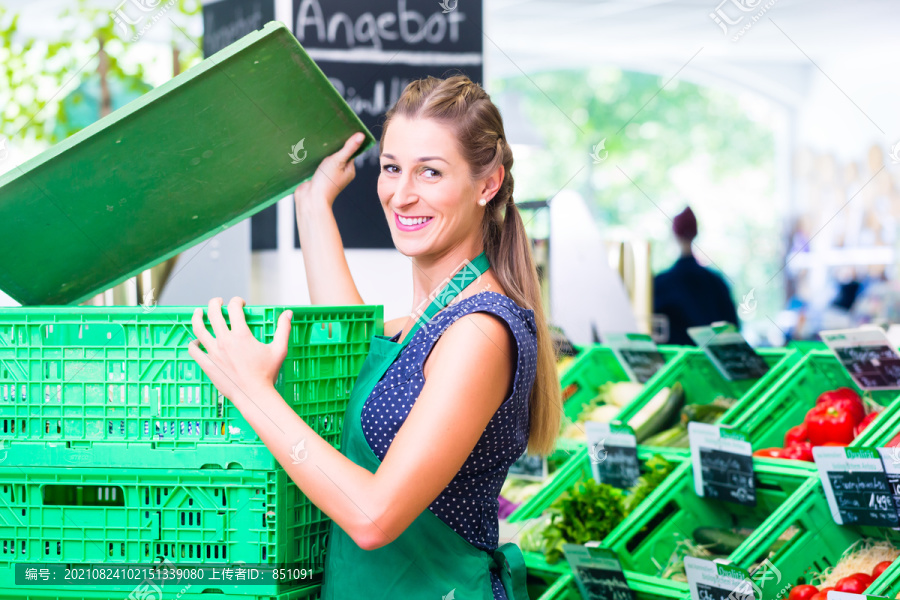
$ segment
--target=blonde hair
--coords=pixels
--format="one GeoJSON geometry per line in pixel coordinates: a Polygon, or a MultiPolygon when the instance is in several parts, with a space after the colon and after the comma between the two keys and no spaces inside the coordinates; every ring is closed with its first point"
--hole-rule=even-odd
{"type": "Polygon", "coordinates": [[[485,178],[500,166],[504,166],[504,178],[498,191],[487,207],[482,225],[483,247],[495,275],[511,299],[524,308],[533,310],[537,331],[537,371],[529,402],[530,422],[528,450],[533,454],[549,454],[553,451],[562,413],[560,388],[556,367],[556,355],[543,308],[538,277],[524,225],[513,199],[512,152],[506,140],[501,115],[483,88],[462,74],[443,79],[429,77],[409,83],[394,106],[386,114],[380,144],[383,149],[384,135],[391,120],[398,115],[411,119],[419,118],[434,119],[451,128],[455,133],[462,153],[470,167],[473,179],[485,178]]]}

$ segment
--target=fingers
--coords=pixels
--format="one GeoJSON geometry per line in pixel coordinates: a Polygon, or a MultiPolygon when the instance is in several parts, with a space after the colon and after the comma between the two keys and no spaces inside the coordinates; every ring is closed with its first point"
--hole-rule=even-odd
{"type": "Polygon", "coordinates": [[[242,309],[246,302],[241,297],[233,297],[228,304],[228,311],[232,332],[250,333],[246,321],[245,316],[242,309]]]}
{"type": "Polygon", "coordinates": [[[286,309],[279,317],[273,339],[273,346],[282,354],[286,354],[287,347],[290,339],[291,328],[292,312],[286,309]]]}
{"type": "Polygon", "coordinates": [[[192,328],[195,336],[204,347],[208,349],[214,341],[213,335],[211,335],[203,322],[203,309],[198,307],[194,311],[192,318],[192,328]]]}
{"type": "Polygon", "coordinates": [[[350,137],[345,143],[341,150],[340,150],[332,155],[341,163],[345,163],[349,161],[353,154],[359,147],[365,137],[364,133],[359,132],[350,137]]]}
{"type": "Polygon", "coordinates": [[[208,317],[213,329],[216,338],[220,338],[229,331],[222,312],[223,299],[218,297],[210,300],[208,306],[208,317]]]}
{"type": "Polygon", "coordinates": [[[188,345],[188,353],[198,364],[205,373],[209,376],[209,371],[213,364],[208,355],[199,347],[200,341],[199,339],[194,339],[188,345]]]}

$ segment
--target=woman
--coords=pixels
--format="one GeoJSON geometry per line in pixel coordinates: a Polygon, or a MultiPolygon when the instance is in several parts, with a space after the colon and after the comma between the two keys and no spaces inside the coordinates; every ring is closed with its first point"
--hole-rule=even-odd
{"type": "MultiPolygon", "coordinates": [[[[560,404],[554,352],[542,311],[538,282],[522,220],[513,201],[512,154],[504,135],[501,115],[482,88],[461,75],[442,80],[431,77],[410,83],[386,117],[382,132],[378,194],[397,249],[412,260],[413,314],[384,323],[385,337],[376,336],[345,413],[341,454],[310,429],[275,391],[273,384],[286,354],[291,314],[281,314],[272,345],[256,342],[245,325],[239,297],[228,304],[232,330],[224,323],[221,298],[210,301],[209,316],[215,337],[203,325],[201,308],[194,315],[195,340],[189,351],[220,391],[231,399],[302,491],[334,521],[328,544],[324,598],[525,598],[521,580],[514,593],[508,570],[522,561],[514,546],[498,554],[498,494],[510,466],[527,448],[534,453],[550,453],[559,427],[560,404]],[[301,440],[307,453],[301,461],[290,450],[301,440]]],[[[352,157],[364,137],[357,133],[295,191],[298,223],[312,305],[363,305],[348,268],[331,206],[338,194],[356,175],[352,157]]]]}

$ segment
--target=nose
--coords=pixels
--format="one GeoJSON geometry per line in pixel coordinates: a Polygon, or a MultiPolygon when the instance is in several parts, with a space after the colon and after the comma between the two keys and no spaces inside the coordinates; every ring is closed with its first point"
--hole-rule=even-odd
{"type": "Polygon", "coordinates": [[[411,175],[403,173],[399,179],[397,186],[394,191],[392,202],[393,206],[399,208],[403,208],[414,204],[418,199],[415,182],[411,175]]]}

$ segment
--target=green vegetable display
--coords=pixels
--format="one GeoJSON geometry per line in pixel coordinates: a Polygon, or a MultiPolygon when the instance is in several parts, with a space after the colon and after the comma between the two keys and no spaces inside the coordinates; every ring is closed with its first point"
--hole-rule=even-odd
{"type": "Polygon", "coordinates": [[[603,539],[655,489],[656,489],[676,466],[657,454],[644,464],[645,472],[640,476],[636,485],[626,491],[590,479],[578,482],[574,488],[561,495],[547,510],[548,517],[541,524],[526,531],[519,543],[524,550],[545,552],[547,563],[553,564],[563,557],[562,546],[567,543],[580,544],[603,539]]]}

